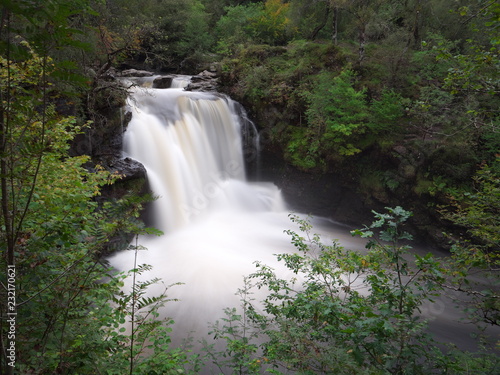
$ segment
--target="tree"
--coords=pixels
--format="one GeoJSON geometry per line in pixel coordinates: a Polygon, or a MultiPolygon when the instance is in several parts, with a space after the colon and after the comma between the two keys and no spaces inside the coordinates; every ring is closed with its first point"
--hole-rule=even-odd
{"type": "MultiPolygon", "coordinates": [[[[69,142],[81,129],[73,119],[61,117],[48,102],[49,76],[55,67],[48,56],[41,57],[24,41],[24,46],[31,55],[30,59],[16,63],[2,57],[1,63],[2,91],[2,147],[1,151],[2,161],[2,227],[6,229],[1,238],[2,267],[15,267],[17,277],[15,281],[17,299],[15,304],[18,322],[24,322],[18,326],[17,341],[18,349],[26,349],[23,355],[28,355],[31,346],[38,345],[44,352],[47,347],[54,344],[51,340],[57,331],[62,335],[64,330],[53,330],[54,326],[66,322],[73,303],[80,294],[80,289],[73,283],[80,283],[83,288],[87,286],[85,273],[76,278],[74,270],[93,272],[97,262],[90,260],[104,240],[96,232],[100,217],[95,211],[97,205],[90,200],[97,195],[100,187],[116,178],[104,171],[89,173],[81,166],[88,161],[88,157],[67,157],[69,142]],[[45,302],[52,299],[60,302],[60,306],[45,302]],[[46,319],[40,318],[43,310],[48,314],[46,319]],[[37,332],[37,327],[45,327],[37,332]],[[34,334],[31,338],[29,332],[34,334]]],[[[6,312],[6,300],[2,299],[2,315],[6,312]]],[[[25,359],[20,350],[18,360],[22,363],[25,359]]],[[[7,341],[2,331],[2,344],[7,341]]],[[[4,363],[4,369],[10,370],[4,363]]]]}
{"type": "Polygon", "coordinates": [[[149,269],[148,265],[137,265],[128,273],[117,275],[101,260],[103,249],[118,232],[150,234],[159,232],[144,227],[139,218],[144,199],[135,197],[126,197],[115,201],[99,202],[98,197],[103,186],[114,182],[121,177],[98,166],[89,167],[89,156],[69,156],[70,141],[89,124],[79,125],[75,118],[62,116],[50,104],[44,105],[44,86],[54,67],[49,57],[42,58],[24,41],[30,59],[16,62],[0,57],[0,76],[4,84],[0,89],[16,100],[2,102],[3,108],[2,193],[2,213],[0,224],[6,230],[0,233],[1,267],[8,272],[1,274],[0,306],[2,355],[1,360],[2,371],[13,374],[13,364],[19,373],[45,374],[62,373],[94,374],[105,368],[108,374],[147,373],[159,368],[161,372],[184,370],[188,357],[180,350],[170,350],[169,321],[158,319],[158,308],[168,300],[165,294],[158,296],[146,295],[147,287],[159,280],[138,281],[135,276],[149,269]],[[126,278],[132,278],[130,293],[121,290],[126,278]],[[146,347],[153,350],[154,354],[144,358],[146,347]],[[130,333],[122,326],[131,321],[130,333]],[[15,325],[4,324],[14,316],[15,325]]]}
{"type": "Polygon", "coordinates": [[[148,62],[162,61],[159,55],[165,48],[166,35],[162,35],[159,31],[164,10],[160,5],[163,2],[145,1],[140,4],[117,0],[102,2],[98,2],[94,4],[95,11],[85,16],[82,21],[85,32],[83,39],[91,45],[92,49],[83,56],[85,68],[94,69],[94,85],[98,84],[99,80],[108,73],[109,69],[118,65],[131,58],[144,59],[148,62]]]}
{"type": "Polygon", "coordinates": [[[193,1],[189,6],[183,32],[178,43],[172,47],[176,54],[184,59],[181,63],[183,67],[188,60],[194,60],[194,65],[190,70],[187,66],[183,69],[189,71],[196,69],[202,69],[197,65],[201,63],[214,62],[211,60],[206,60],[211,56],[205,57],[213,46],[214,42],[213,34],[209,31],[208,15],[203,4],[198,1],[193,1]]]}
{"type": "Polygon", "coordinates": [[[318,162],[325,167],[325,158],[329,156],[332,158],[352,155],[361,151],[355,145],[356,136],[365,132],[365,124],[368,118],[368,109],[365,99],[365,92],[355,90],[353,86],[354,72],[346,70],[334,77],[329,73],[323,73],[317,76],[317,84],[312,91],[304,94],[308,103],[306,114],[308,122],[308,127],[294,135],[288,146],[288,150],[292,159],[296,164],[301,159],[308,162],[304,167],[311,168],[316,167],[318,162]]]}
{"type": "Polygon", "coordinates": [[[264,3],[264,7],[261,14],[256,18],[251,19],[251,26],[255,33],[256,42],[272,45],[281,45],[286,43],[287,39],[287,26],[289,22],[288,15],[289,4],[285,3],[281,0],[268,0],[264,3]]]}
{"type": "Polygon", "coordinates": [[[465,6],[459,10],[461,16],[466,20],[462,22],[471,26],[473,33],[473,38],[467,39],[466,49],[457,53],[444,42],[435,47],[439,52],[437,57],[438,61],[450,64],[447,76],[444,80],[444,86],[455,98],[478,103],[474,108],[468,108],[466,115],[469,126],[474,128],[479,141],[485,150],[484,157],[489,161],[493,160],[500,146],[499,126],[500,118],[495,103],[500,91],[498,61],[500,57],[500,41],[498,37],[498,31],[500,27],[500,7],[495,1],[481,1],[477,8],[465,6]]]}
{"type": "Polygon", "coordinates": [[[78,2],[67,3],[63,1],[57,1],[44,8],[30,2],[6,3],[2,5],[2,21],[0,29],[2,60],[2,85],[0,89],[0,150],[1,160],[0,165],[2,205],[2,219],[5,230],[6,247],[4,251],[7,264],[13,266],[17,242],[21,235],[24,221],[29,210],[42,163],[43,154],[50,142],[51,120],[50,115],[53,110],[49,105],[49,94],[52,84],[49,80],[50,74],[55,72],[54,63],[49,57],[49,53],[66,43],[73,46],[75,30],[69,25],[68,18],[76,12],[75,7],[81,6],[85,9],[85,5],[78,2]],[[21,61],[25,58],[30,59],[25,68],[22,64],[14,64],[13,59],[21,61]],[[23,175],[27,176],[23,183],[12,183],[23,175]],[[20,163],[18,153],[24,154],[25,158],[20,163]]]}
{"type": "Polygon", "coordinates": [[[251,26],[251,20],[259,17],[261,10],[260,4],[250,4],[245,6],[241,5],[225,8],[226,14],[220,18],[216,25],[217,41],[217,50],[224,55],[229,55],[235,52],[239,45],[244,45],[252,41],[255,37],[254,33],[255,31],[251,26]]]}
{"type": "Polygon", "coordinates": [[[219,19],[216,26],[218,38],[218,52],[227,55],[232,54],[242,47],[251,43],[256,44],[281,45],[285,43],[288,39],[288,12],[289,4],[284,3],[280,0],[268,0],[264,4],[252,3],[225,8],[226,14],[219,19]]]}
{"type": "MultiPolygon", "coordinates": [[[[143,296],[147,283],[137,285],[130,297],[123,294],[118,298],[123,277],[115,277],[100,258],[106,245],[118,232],[145,233],[144,226],[138,219],[144,200],[130,197],[103,203],[98,199],[102,187],[121,178],[90,162],[90,157],[85,155],[70,156],[70,144],[89,124],[59,112],[55,103],[69,77],[60,73],[67,67],[56,49],[66,42],[77,47],[79,43],[73,39],[78,32],[71,28],[66,17],[75,17],[79,2],[53,1],[40,8],[34,2],[2,3],[0,74],[0,188],[1,195],[0,236],[0,267],[8,272],[0,273],[0,344],[1,348],[0,367],[2,373],[31,373],[35,374],[72,373],[95,373],[107,367],[110,372],[124,374],[124,366],[111,366],[110,358],[125,359],[125,370],[134,363],[147,367],[144,360],[139,360],[147,340],[151,339],[163,349],[168,341],[168,329],[159,327],[155,313],[165,297],[152,298],[143,296]],[[118,335],[119,325],[131,315],[136,323],[135,336],[118,335]],[[109,301],[113,299],[119,306],[114,308],[109,301]],[[51,54],[56,54],[60,60],[53,60],[51,54]]],[[[181,367],[178,353],[168,364],[175,367],[181,367]]],[[[152,357],[150,364],[158,358],[152,357]]]]}
{"type": "Polygon", "coordinates": [[[500,41],[498,38],[498,30],[500,27],[500,7],[495,1],[480,1],[478,10],[471,7],[465,6],[459,9],[460,16],[465,19],[464,23],[470,27],[475,34],[473,39],[471,38],[467,40],[467,48],[461,53],[456,54],[445,45],[441,45],[439,49],[441,53],[438,57],[439,60],[443,60],[453,64],[445,81],[446,85],[453,94],[463,93],[464,94],[473,92],[481,94],[483,93],[493,95],[498,94],[499,90],[499,76],[497,63],[500,55],[500,41]]]}
{"type": "Polygon", "coordinates": [[[368,141],[361,142],[361,137],[368,138],[366,134],[377,134],[385,129],[403,114],[401,97],[396,93],[389,91],[383,91],[380,100],[375,100],[369,103],[367,99],[366,89],[355,89],[356,74],[351,70],[347,69],[336,75],[326,72],[322,72],[316,76],[314,87],[303,94],[307,102],[308,107],[305,113],[307,117],[307,128],[297,128],[288,144],[288,156],[294,164],[305,169],[325,168],[327,162],[338,161],[361,152],[362,148],[369,145],[368,141]]]}

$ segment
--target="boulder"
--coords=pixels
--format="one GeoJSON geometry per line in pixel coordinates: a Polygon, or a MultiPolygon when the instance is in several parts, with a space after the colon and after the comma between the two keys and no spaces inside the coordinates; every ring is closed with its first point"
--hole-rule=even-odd
{"type": "Polygon", "coordinates": [[[164,76],[154,79],[152,87],[155,88],[161,89],[170,88],[172,84],[173,76],[164,76]]]}
{"type": "Polygon", "coordinates": [[[205,70],[197,75],[193,76],[189,85],[184,90],[191,91],[217,91],[219,83],[218,80],[218,74],[205,70]]]}
{"type": "Polygon", "coordinates": [[[140,179],[145,179],[147,175],[147,172],[145,168],[141,163],[136,160],[132,159],[128,157],[122,158],[123,157],[113,156],[101,161],[101,165],[110,172],[119,174],[121,177],[118,182],[123,182],[140,179]]]}

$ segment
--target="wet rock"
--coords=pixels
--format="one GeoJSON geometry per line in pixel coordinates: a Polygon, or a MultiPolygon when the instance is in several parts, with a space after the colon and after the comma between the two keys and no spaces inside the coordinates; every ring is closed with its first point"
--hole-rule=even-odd
{"type": "Polygon", "coordinates": [[[170,88],[174,77],[172,76],[161,76],[163,77],[156,78],[153,82],[153,83],[152,87],[155,88],[161,89],[170,88]]]}
{"type": "MultiPolygon", "coordinates": [[[[114,202],[118,201],[124,197],[130,196],[139,197],[151,192],[146,178],[147,172],[144,166],[139,162],[128,157],[110,156],[98,163],[109,171],[120,175],[121,177],[112,184],[103,186],[101,190],[101,195],[96,198],[97,202],[104,204],[104,202],[114,202]]],[[[119,229],[110,237],[101,252],[101,256],[107,256],[117,251],[122,250],[127,248],[134,235],[125,228],[123,230],[119,229]]],[[[146,216],[141,218],[146,221],[146,216]]]]}

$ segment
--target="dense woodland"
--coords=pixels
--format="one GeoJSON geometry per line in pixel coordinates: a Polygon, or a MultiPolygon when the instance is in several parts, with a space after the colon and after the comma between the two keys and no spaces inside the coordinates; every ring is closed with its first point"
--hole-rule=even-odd
{"type": "Polygon", "coordinates": [[[1,343],[0,374],[162,374],[199,373],[206,363],[217,363],[228,374],[288,373],[311,374],[492,374],[499,369],[498,343],[487,339],[489,328],[500,325],[498,282],[500,231],[500,3],[490,0],[261,0],[0,0],[0,155],[1,343]],[[120,125],[117,121],[126,93],[113,78],[126,68],[146,69],[160,73],[196,74],[206,69],[217,73],[220,90],[244,105],[262,134],[262,147],[298,170],[317,176],[333,174],[353,188],[367,205],[393,207],[376,214],[373,225],[353,233],[370,239],[368,253],[349,252],[336,244],[324,245],[307,222],[294,216],[304,233],[289,233],[298,254],[280,259],[293,271],[309,275],[299,290],[262,264],[241,292],[245,315],[228,308],[227,319],[213,326],[214,336],[226,345],[223,351],[207,348],[206,354],[192,354],[188,348],[170,347],[170,321],[157,318],[157,307],[168,302],[168,295],[146,296],[148,283],[136,284],[131,292],[120,291],[124,279],[148,269],[147,264],[114,276],[100,257],[127,244],[137,234],[156,232],[141,221],[141,211],[151,198],[143,193],[141,178],[128,179],[106,159],[120,125]],[[448,343],[436,344],[426,333],[424,320],[419,318],[420,306],[441,292],[453,294],[471,322],[482,328],[476,353],[465,352],[448,343]],[[447,248],[448,258],[412,256],[406,242],[413,237],[401,227],[408,221],[447,248]],[[252,287],[268,287],[265,315],[255,312],[248,294],[252,287]],[[363,275],[369,295],[359,294],[341,275],[363,275]],[[124,321],[132,321],[132,333],[119,328],[124,321]],[[473,282],[478,275],[489,284],[478,287],[473,282]]]}

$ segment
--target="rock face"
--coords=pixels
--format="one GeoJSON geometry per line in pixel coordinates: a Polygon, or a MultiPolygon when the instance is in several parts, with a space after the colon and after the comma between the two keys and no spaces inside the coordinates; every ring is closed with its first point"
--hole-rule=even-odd
{"type": "Polygon", "coordinates": [[[370,210],[376,207],[368,207],[358,196],[356,190],[343,183],[340,177],[334,174],[313,174],[301,171],[285,162],[279,153],[262,150],[258,176],[252,176],[250,171],[249,180],[258,179],[275,183],[281,190],[290,211],[314,215],[335,220],[351,226],[351,230],[360,227],[364,224],[369,224],[373,218],[370,210]]]}
{"type": "Polygon", "coordinates": [[[138,192],[143,191],[146,179],[146,171],[142,164],[132,159],[123,157],[122,152],[123,133],[132,117],[132,113],[123,111],[127,94],[125,89],[115,77],[124,75],[137,76],[153,76],[152,72],[140,71],[132,69],[124,72],[110,74],[108,78],[100,80],[98,84],[98,89],[92,92],[93,96],[88,109],[88,116],[92,121],[92,125],[74,139],[70,151],[70,155],[90,155],[92,162],[87,168],[91,169],[96,165],[100,165],[110,172],[119,174],[121,178],[116,181],[113,187],[104,188],[103,194],[109,198],[119,198],[134,186],[132,190],[138,192]]]}
{"type": "MultiPolygon", "coordinates": [[[[110,172],[120,174],[121,178],[111,185],[106,185],[102,187],[101,194],[96,201],[103,202],[115,201],[128,196],[141,197],[150,192],[150,188],[147,179],[147,171],[141,163],[133,159],[127,157],[123,158],[119,157],[111,157],[107,159],[100,160],[100,165],[110,172]]],[[[102,250],[101,255],[109,255],[126,248],[132,240],[134,235],[126,230],[118,230],[108,240],[102,250]]],[[[142,211],[141,216],[142,220],[148,225],[146,216],[142,211]]]]}
{"type": "Polygon", "coordinates": [[[196,75],[191,78],[191,83],[184,90],[191,91],[217,91],[219,84],[218,73],[212,72],[206,70],[196,75]]]}
{"type": "Polygon", "coordinates": [[[123,134],[132,116],[131,112],[121,113],[122,109],[120,107],[118,114],[111,115],[105,125],[96,135],[95,143],[97,143],[92,156],[94,161],[109,171],[121,175],[120,179],[115,184],[127,184],[132,181],[137,180],[142,180],[146,181],[147,173],[143,165],[137,161],[127,157],[123,157],[122,153],[123,145],[123,134]]]}

